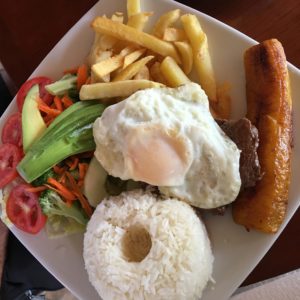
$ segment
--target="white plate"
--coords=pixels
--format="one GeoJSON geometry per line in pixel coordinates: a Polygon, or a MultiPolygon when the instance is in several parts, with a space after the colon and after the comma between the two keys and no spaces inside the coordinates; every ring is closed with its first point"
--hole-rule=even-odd
{"type": "MultiPolygon", "coordinates": [[[[293,159],[292,182],[286,219],[279,232],[275,235],[268,235],[252,231],[248,232],[242,227],[234,223],[229,212],[223,217],[207,215],[206,222],[211,239],[215,258],[213,277],[217,283],[213,286],[208,286],[203,296],[203,300],[227,299],[241,283],[269,249],[279,235],[298,207],[300,202],[300,187],[296,179],[300,177],[300,152],[299,139],[296,138],[293,159]]],[[[176,2],[166,0],[156,1],[142,0],[143,11],[155,11],[154,20],[164,12],[176,8],[181,8],[183,12],[189,12],[197,15],[208,37],[211,54],[218,81],[229,81],[232,85],[232,94],[234,106],[233,118],[243,116],[245,112],[245,86],[243,64],[243,53],[249,46],[253,46],[256,42],[228,26],[214,19],[176,2]]],[[[15,228],[11,229],[17,237],[38,260],[60,281],[80,299],[88,300],[99,299],[93,288],[90,284],[85,270],[82,255],[82,235],[71,236],[54,240],[49,240],[44,232],[37,235],[29,235],[15,228]]],[[[43,75],[58,79],[64,70],[75,66],[83,62],[90,48],[93,37],[93,33],[89,26],[91,21],[95,16],[104,14],[109,15],[116,11],[125,11],[126,1],[114,0],[101,0],[87,13],[83,16],[46,57],[31,76],[43,75]]],[[[293,99],[300,99],[300,73],[298,69],[289,64],[293,99]]],[[[294,136],[300,136],[300,101],[294,101],[294,136]]],[[[16,110],[15,102],[10,105],[0,121],[0,130],[10,114],[16,110]]]]}

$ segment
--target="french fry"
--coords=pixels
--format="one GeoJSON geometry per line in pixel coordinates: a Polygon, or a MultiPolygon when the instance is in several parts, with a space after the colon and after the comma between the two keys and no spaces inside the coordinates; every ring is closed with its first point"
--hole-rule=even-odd
{"type": "Polygon", "coordinates": [[[136,47],[135,47],[131,45],[132,46],[128,46],[124,48],[120,51],[120,55],[124,57],[125,57],[136,50],[136,47]]]}
{"type": "Polygon", "coordinates": [[[161,72],[160,67],[161,63],[160,62],[156,62],[149,68],[151,78],[155,81],[158,82],[163,83],[161,84],[167,85],[167,82],[165,78],[161,72]]]}
{"type": "Polygon", "coordinates": [[[128,80],[135,76],[141,69],[144,66],[152,59],[155,57],[153,56],[147,56],[135,62],[128,66],[119,73],[113,80],[113,82],[118,81],[128,80]]]}
{"type": "Polygon", "coordinates": [[[124,80],[126,81],[121,81],[105,83],[96,83],[87,85],[83,85],[80,90],[80,100],[103,99],[103,101],[108,98],[123,97],[127,97],[139,90],[150,88],[159,87],[163,87],[164,85],[153,81],[145,80],[124,80]]]}
{"type": "Polygon", "coordinates": [[[167,27],[169,28],[166,28],[163,34],[163,40],[170,42],[180,41],[187,40],[187,37],[184,30],[172,27],[167,27]]]}
{"type": "Polygon", "coordinates": [[[130,16],[128,20],[127,25],[136,29],[140,31],[143,31],[144,28],[149,19],[149,17],[154,13],[150,12],[143,12],[135,14],[131,16],[130,16]]]}
{"type": "Polygon", "coordinates": [[[124,58],[122,55],[116,55],[93,65],[92,68],[92,70],[94,73],[98,78],[102,78],[108,74],[122,66],[124,58]]]}
{"type": "Polygon", "coordinates": [[[151,80],[150,77],[150,73],[149,69],[145,64],[140,70],[134,77],[133,79],[136,80],[140,80],[142,79],[147,80],[151,80]]]}
{"type": "Polygon", "coordinates": [[[190,14],[186,14],[181,17],[181,22],[191,44],[193,51],[194,59],[194,63],[198,76],[199,83],[206,93],[208,97],[211,102],[217,102],[216,89],[216,83],[213,69],[209,52],[208,48],[207,37],[203,31],[199,22],[196,16],[190,14]]]}
{"type": "Polygon", "coordinates": [[[140,49],[139,49],[129,54],[124,57],[123,69],[127,67],[127,66],[131,64],[138,59],[145,53],[146,49],[142,49],[144,48],[140,49]]]}
{"type": "Polygon", "coordinates": [[[113,14],[111,18],[111,20],[116,22],[123,23],[124,21],[124,16],[122,12],[117,12],[113,14]]]}
{"type": "MultiPolygon", "coordinates": [[[[98,77],[96,73],[92,70],[91,71],[91,83],[100,82],[109,82],[110,80],[110,74],[108,74],[102,77],[98,77]]],[[[98,56],[96,57],[94,63],[92,64],[98,63],[107,59],[111,57],[112,55],[112,51],[100,51],[98,56]]]]}
{"type": "Polygon", "coordinates": [[[109,50],[119,41],[117,39],[111,36],[107,35],[103,35],[99,37],[98,44],[99,48],[104,51],[109,50]]]}
{"type": "Polygon", "coordinates": [[[141,12],[140,0],[127,0],[127,13],[128,19],[132,16],[141,12]]]}
{"type": "Polygon", "coordinates": [[[185,74],[187,75],[191,72],[193,64],[193,52],[191,47],[189,43],[185,41],[179,41],[174,43],[181,57],[182,63],[182,68],[185,74]]]}
{"type": "Polygon", "coordinates": [[[181,62],[180,58],[174,46],[170,43],[159,39],[149,34],[140,31],[127,25],[121,24],[102,17],[98,17],[92,22],[92,26],[96,32],[112,36],[115,38],[137,44],[141,46],[149,49],[163,56],[171,56],[179,63],[181,62]]]}
{"type": "Polygon", "coordinates": [[[171,26],[179,19],[180,15],[180,11],[179,9],[175,9],[175,10],[170,11],[160,16],[159,20],[156,23],[153,28],[152,34],[158,37],[158,38],[162,38],[166,28],[170,27],[171,26]]]}
{"type": "Polygon", "coordinates": [[[174,59],[170,57],[166,57],[162,62],[160,66],[160,68],[161,72],[166,79],[168,86],[173,87],[177,87],[183,84],[190,82],[190,80],[181,69],[177,64],[174,59]]]}

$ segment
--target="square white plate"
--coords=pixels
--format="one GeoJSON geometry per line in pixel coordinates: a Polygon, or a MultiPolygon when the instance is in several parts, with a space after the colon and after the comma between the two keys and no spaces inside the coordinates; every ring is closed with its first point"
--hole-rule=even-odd
{"type": "MultiPolygon", "coordinates": [[[[215,286],[208,286],[202,298],[204,300],[227,299],[261,259],[277,238],[300,204],[300,187],[296,179],[300,177],[300,152],[299,140],[295,139],[292,166],[292,182],[286,219],[279,232],[274,235],[262,234],[254,231],[248,232],[242,227],[235,224],[229,211],[224,217],[206,215],[206,223],[211,240],[215,259],[213,276],[216,282],[215,286]]],[[[195,10],[170,0],[142,0],[142,7],[144,11],[154,11],[153,20],[166,11],[179,7],[183,12],[196,14],[208,36],[209,44],[216,75],[218,81],[229,81],[232,86],[232,96],[234,105],[233,118],[242,117],[245,113],[245,85],[243,65],[243,54],[246,49],[256,43],[255,41],[224,24],[195,10]]],[[[43,231],[38,235],[29,235],[13,227],[12,231],[34,256],[64,285],[80,299],[89,300],[100,299],[90,284],[85,270],[82,255],[83,235],[75,235],[58,239],[49,240],[43,231]]],[[[101,0],[77,22],[46,57],[31,76],[44,75],[55,79],[60,77],[63,70],[73,67],[83,62],[90,48],[93,38],[93,33],[89,25],[94,17],[104,14],[109,15],[116,11],[126,11],[126,0],[101,0]]],[[[300,73],[298,69],[289,64],[293,99],[300,99],[300,73]]],[[[294,136],[300,136],[300,101],[294,101],[294,136]]],[[[0,122],[0,131],[8,116],[17,109],[14,101],[2,116],[0,122]]]]}

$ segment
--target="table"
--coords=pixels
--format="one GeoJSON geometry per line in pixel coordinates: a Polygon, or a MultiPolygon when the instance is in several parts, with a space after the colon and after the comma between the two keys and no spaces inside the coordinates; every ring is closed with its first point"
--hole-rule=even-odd
{"type": "MultiPolygon", "coordinates": [[[[94,0],[82,0],[78,1],[58,0],[45,2],[37,0],[19,1],[0,1],[0,8],[1,13],[0,20],[0,59],[17,88],[21,85],[32,72],[44,57],[61,38],[69,28],[71,28],[82,15],[98,1],[94,0]]],[[[208,0],[195,1],[181,0],[180,2],[195,8],[220,20],[259,41],[275,37],[281,41],[285,49],[288,61],[299,67],[300,63],[300,2],[296,0],[241,0],[216,0],[212,1],[208,0]]],[[[243,283],[245,285],[257,282],[295,269],[300,268],[300,228],[299,224],[300,216],[300,208],[277,241],[263,259],[243,283]]]]}

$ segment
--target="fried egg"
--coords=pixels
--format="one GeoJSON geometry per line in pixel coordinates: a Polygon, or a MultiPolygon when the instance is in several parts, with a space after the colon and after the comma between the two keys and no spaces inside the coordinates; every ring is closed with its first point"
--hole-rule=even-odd
{"type": "Polygon", "coordinates": [[[227,137],[214,120],[210,113],[208,100],[206,95],[199,85],[195,83],[190,83],[176,88],[155,88],[138,91],[125,100],[109,107],[103,112],[102,116],[95,121],[93,131],[96,147],[95,156],[110,175],[126,180],[131,179],[158,186],[161,193],[168,197],[176,197],[192,205],[202,208],[215,208],[232,202],[236,197],[240,189],[241,181],[239,171],[239,162],[240,152],[235,144],[227,137]]]}

